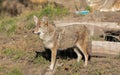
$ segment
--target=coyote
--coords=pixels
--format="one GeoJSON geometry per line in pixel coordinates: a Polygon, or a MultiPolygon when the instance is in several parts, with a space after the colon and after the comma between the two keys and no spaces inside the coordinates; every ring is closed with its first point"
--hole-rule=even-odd
{"type": "Polygon", "coordinates": [[[100,10],[102,12],[106,12],[110,11],[115,12],[116,11],[120,11],[120,0],[86,0],[86,1],[91,8],[92,6],[93,11],[95,9],[96,10],[100,10]]]}
{"type": "Polygon", "coordinates": [[[68,48],[73,48],[73,49],[77,55],[78,56],[77,61],[80,62],[78,61],[82,58],[81,53],[82,51],[82,55],[83,53],[85,60],[85,64],[83,65],[87,66],[89,53],[90,50],[88,49],[91,49],[91,45],[90,47],[91,42],[88,29],[87,28],[85,25],[81,25],[77,24],[66,26],[55,26],[55,24],[52,24],[49,22],[47,17],[43,17],[40,21],[40,18],[39,20],[37,16],[32,17],[34,18],[34,21],[36,26],[34,30],[33,29],[33,33],[38,34],[41,40],[42,38],[43,42],[44,45],[46,49],[47,48],[51,50],[51,64],[49,68],[49,70],[54,70],[55,65],[56,61],[57,50],[64,50],[68,48]]]}

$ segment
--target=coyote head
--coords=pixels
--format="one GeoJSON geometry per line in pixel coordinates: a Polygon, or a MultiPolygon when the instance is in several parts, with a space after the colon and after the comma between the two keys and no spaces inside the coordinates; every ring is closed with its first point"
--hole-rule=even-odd
{"type": "Polygon", "coordinates": [[[47,17],[43,17],[40,21],[40,18],[39,20],[37,16],[33,16],[34,21],[36,26],[33,31],[33,33],[38,34],[42,34],[47,32],[47,30],[48,22],[47,17]]]}

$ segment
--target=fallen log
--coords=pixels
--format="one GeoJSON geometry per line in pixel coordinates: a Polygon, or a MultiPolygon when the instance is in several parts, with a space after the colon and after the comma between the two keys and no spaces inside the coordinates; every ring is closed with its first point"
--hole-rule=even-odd
{"type": "Polygon", "coordinates": [[[109,28],[113,27],[112,28],[115,26],[120,27],[118,24],[119,23],[113,22],[65,22],[55,21],[53,22],[59,26],[63,26],[75,24],[85,24],[98,26],[103,27],[111,27],[109,28]]]}
{"type": "Polygon", "coordinates": [[[114,42],[98,41],[92,41],[92,51],[91,55],[94,56],[107,56],[107,55],[111,56],[115,56],[120,55],[120,43],[114,42]]]}
{"type": "Polygon", "coordinates": [[[105,31],[108,30],[120,31],[120,25],[119,27],[118,23],[114,22],[67,22],[69,23],[63,22],[56,22],[54,23],[58,26],[64,26],[76,24],[81,24],[82,25],[83,24],[89,26],[89,25],[93,27],[95,26],[98,27],[103,28],[105,31]]]}

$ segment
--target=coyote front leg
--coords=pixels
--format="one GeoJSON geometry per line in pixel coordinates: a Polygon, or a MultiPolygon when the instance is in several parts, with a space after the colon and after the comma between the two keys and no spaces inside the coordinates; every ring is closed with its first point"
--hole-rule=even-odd
{"type": "Polygon", "coordinates": [[[50,70],[54,70],[54,69],[56,62],[57,49],[56,45],[55,48],[54,46],[51,50],[51,61],[50,70]]]}

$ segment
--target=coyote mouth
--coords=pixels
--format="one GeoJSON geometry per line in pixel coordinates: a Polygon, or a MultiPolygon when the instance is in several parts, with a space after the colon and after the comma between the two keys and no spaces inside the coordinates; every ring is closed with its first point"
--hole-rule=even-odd
{"type": "Polygon", "coordinates": [[[40,32],[38,32],[32,31],[33,35],[34,34],[40,35],[40,32]]]}
{"type": "Polygon", "coordinates": [[[39,35],[42,33],[39,32],[37,33],[33,33],[39,35]]]}

